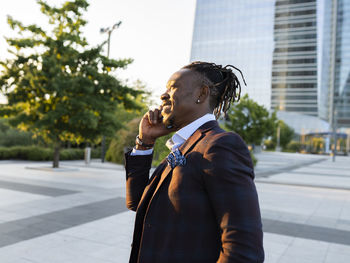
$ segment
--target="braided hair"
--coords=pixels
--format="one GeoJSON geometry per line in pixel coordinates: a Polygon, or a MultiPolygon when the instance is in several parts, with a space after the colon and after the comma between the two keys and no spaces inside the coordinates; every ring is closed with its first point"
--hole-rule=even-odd
{"type": "Polygon", "coordinates": [[[188,69],[193,70],[198,73],[202,75],[202,84],[207,85],[210,90],[210,105],[213,109],[213,112],[217,120],[219,118],[222,112],[226,115],[231,103],[239,101],[241,92],[241,85],[236,75],[232,72],[232,68],[238,71],[241,75],[245,85],[246,83],[242,73],[239,69],[231,65],[227,65],[224,67],[221,65],[217,65],[213,63],[197,61],[183,67],[183,69],[188,69]]]}

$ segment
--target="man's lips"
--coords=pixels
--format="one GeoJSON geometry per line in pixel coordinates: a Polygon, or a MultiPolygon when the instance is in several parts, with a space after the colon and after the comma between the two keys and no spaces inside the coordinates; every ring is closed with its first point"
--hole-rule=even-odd
{"type": "Polygon", "coordinates": [[[163,104],[161,108],[162,108],[162,112],[170,112],[171,108],[171,103],[165,103],[167,104],[163,104]]]}
{"type": "Polygon", "coordinates": [[[163,102],[162,107],[171,105],[171,102],[169,101],[164,103],[163,102]]]}
{"type": "Polygon", "coordinates": [[[162,104],[162,108],[171,106],[171,102],[167,102],[167,103],[162,104]]]}

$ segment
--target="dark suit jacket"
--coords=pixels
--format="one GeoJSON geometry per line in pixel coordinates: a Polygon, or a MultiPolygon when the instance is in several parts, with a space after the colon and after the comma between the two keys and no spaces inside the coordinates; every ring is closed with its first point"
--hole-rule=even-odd
{"type": "Polygon", "coordinates": [[[226,132],[219,127],[216,121],[210,121],[201,126],[179,149],[185,155],[187,162],[185,166],[177,166],[172,170],[165,161],[160,164],[149,179],[149,171],[151,167],[152,156],[130,156],[130,152],[126,154],[126,204],[129,209],[136,211],[136,215],[132,249],[130,259],[130,263],[193,263],[264,262],[262,225],[256,189],[253,181],[254,177],[253,167],[249,152],[243,140],[236,133],[226,132]]]}

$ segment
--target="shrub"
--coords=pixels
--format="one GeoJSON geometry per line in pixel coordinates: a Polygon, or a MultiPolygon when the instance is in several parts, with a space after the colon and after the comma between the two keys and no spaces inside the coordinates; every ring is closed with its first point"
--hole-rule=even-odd
{"type": "Polygon", "coordinates": [[[264,143],[265,147],[266,145],[266,150],[275,150],[276,146],[276,143],[272,140],[265,140],[264,143]]]}
{"type": "MultiPolygon", "coordinates": [[[[289,126],[284,122],[281,120],[279,120],[280,134],[280,145],[284,150],[288,144],[293,138],[295,135],[294,129],[289,126]]],[[[277,132],[275,132],[272,137],[272,139],[277,146],[277,132]]]]}
{"type": "MultiPolygon", "coordinates": [[[[112,140],[106,154],[106,160],[116,163],[123,164],[124,162],[124,151],[135,146],[135,138],[138,133],[138,129],[140,120],[140,118],[136,118],[128,123],[126,128],[119,130],[116,135],[112,140]]],[[[163,137],[158,138],[154,147],[154,153],[152,165],[156,166],[168,155],[170,151],[165,145],[166,141],[173,135],[170,134],[163,137]]]]}
{"type": "Polygon", "coordinates": [[[77,149],[72,148],[68,149],[65,149],[61,150],[60,155],[60,160],[79,160],[84,159],[84,150],[82,149],[77,149]]]}
{"type": "Polygon", "coordinates": [[[97,147],[99,148],[92,148],[91,153],[91,158],[101,158],[101,147],[97,147]]]}
{"type": "Polygon", "coordinates": [[[9,125],[7,120],[3,119],[0,119],[0,146],[6,147],[19,146],[29,146],[34,145],[43,144],[43,140],[41,137],[33,138],[33,134],[30,132],[24,131],[14,128],[9,125]]]}
{"type": "Polygon", "coordinates": [[[300,152],[302,149],[302,143],[296,141],[292,141],[289,143],[288,144],[284,150],[284,151],[291,152],[300,152]]]}
{"type": "MultiPolygon", "coordinates": [[[[19,160],[46,161],[50,161],[53,160],[53,149],[36,146],[15,146],[13,147],[0,147],[0,160],[6,160],[10,159],[19,160]]],[[[80,160],[84,159],[84,149],[74,148],[69,149],[62,149],[60,153],[60,160],[80,160]]],[[[100,149],[92,149],[91,157],[94,158],[100,157],[100,149]]]]}
{"type": "Polygon", "coordinates": [[[52,159],[53,151],[50,149],[41,147],[31,146],[15,146],[11,147],[0,147],[0,158],[1,160],[12,159],[25,160],[44,161],[52,159]]]}
{"type": "Polygon", "coordinates": [[[122,129],[117,132],[115,138],[112,139],[108,149],[105,156],[106,160],[112,162],[121,164],[124,163],[124,149],[126,148],[133,147],[135,144],[135,138],[138,133],[138,127],[140,120],[140,118],[135,118],[126,125],[127,127],[122,129]]]}
{"type": "Polygon", "coordinates": [[[174,134],[169,134],[169,135],[158,138],[155,145],[154,150],[154,154],[152,164],[154,166],[158,166],[163,160],[163,159],[167,157],[167,156],[170,152],[169,148],[165,145],[167,140],[174,134]]]}
{"type": "Polygon", "coordinates": [[[254,154],[253,155],[253,151],[250,151],[251,158],[254,166],[255,167],[258,161],[254,154]]]}

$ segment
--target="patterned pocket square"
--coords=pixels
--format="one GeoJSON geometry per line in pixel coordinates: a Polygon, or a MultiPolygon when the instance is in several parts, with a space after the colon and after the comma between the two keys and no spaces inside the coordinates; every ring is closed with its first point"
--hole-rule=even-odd
{"type": "Polygon", "coordinates": [[[175,149],[174,151],[170,152],[166,159],[168,163],[168,165],[170,165],[172,169],[179,165],[182,166],[184,166],[186,163],[186,159],[182,154],[179,149],[175,149]]]}

